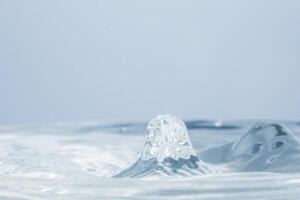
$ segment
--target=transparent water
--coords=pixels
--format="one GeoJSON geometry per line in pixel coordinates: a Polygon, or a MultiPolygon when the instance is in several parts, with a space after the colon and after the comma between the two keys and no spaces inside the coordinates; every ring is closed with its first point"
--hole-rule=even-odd
{"type": "Polygon", "coordinates": [[[185,121],[191,141],[198,158],[196,167],[188,165],[189,159],[179,161],[165,160],[158,165],[157,161],[137,163],[143,152],[146,136],[146,123],[102,124],[92,122],[82,123],[6,126],[0,127],[0,199],[16,200],[27,199],[279,199],[300,199],[300,149],[299,141],[300,135],[300,124],[295,122],[265,122],[265,124],[258,124],[254,121],[219,122],[195,120],[196,121],[185,121]],[[138,169],[142,166],[147,168],[136,177],[131,177],[131,173],[123,173],[127,170],[138,169]],[[122,172],[124,176],[118,177],[122,172]]]}

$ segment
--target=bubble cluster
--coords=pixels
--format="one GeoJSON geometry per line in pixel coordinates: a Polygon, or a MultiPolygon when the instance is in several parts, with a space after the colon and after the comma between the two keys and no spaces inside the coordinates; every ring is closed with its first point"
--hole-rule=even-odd
{"type": "Polygon", "coordinates": [[[146,131],[146,140],[143,152],[141,158],[144,160],[148,160],[152,158],[156,158],[158,162],[162,162],[167,158],[171,158],[177,160],[180,158],[189,159],[192,155],[195,156],[196,154],[192,146],[188,133],[187,129],[183,121],[176,117],[171,115],[159,115],[153,119],[148,123],[146,131]]]}

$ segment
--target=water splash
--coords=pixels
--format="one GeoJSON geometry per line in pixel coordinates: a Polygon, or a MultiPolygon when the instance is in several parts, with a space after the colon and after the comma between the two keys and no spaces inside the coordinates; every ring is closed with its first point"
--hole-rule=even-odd
{"type": "Polygon", "coordinates": [[[187,129],[183,121],[176,117],[171,115],[159,115],[150,121],[147,126],[146,133],[147,136],[142,157],[143,160],[148,160],[152,158],[156,158],[160,162],[164,161],[164,159],[169,158],[176,160],[180,158],[184,159],[188,159],[192,156],[195,156],[196,154],[192,146],[188,133],[187,129]]]}
{"type": "Polygon", "coordinates": [[[147,126],[146,133],[146,142],[141,156],[136,163],[116,176],[117,177],[131,177],[156,176],[154,175],[163,176],[181,176],[201,174],[213,172],[217,171],[214,167],[199,160],[191,143],[187,129],[183,121],[176,117],[171,115],[159,115],[150,121],[147,126]]]}
{"type": "Polygon", "coordinates": [[[219,147],[215,147],[202,152],[199,156],[209,163],[225,165],[232,171],[260,171],[283,172],[300,172],[300,143],[296,136],[284,126],[280,124],[274,124],[256,123],[248,132],[243,135],[236,141],[219,147]]]}
{"type": "Polygon", "coordinates": [[[231,154],[229,155],[230,159],[236,158],[245,155],[253,155],[264,152],[274,152],[274,151],[278,152],[288,147],[294,147],[299,145],[299,141],[297,139],[287,128],[282,125],[278,124],[273,124],[257,123],[245,134],[233,144],[231,150],[231,154]]]}

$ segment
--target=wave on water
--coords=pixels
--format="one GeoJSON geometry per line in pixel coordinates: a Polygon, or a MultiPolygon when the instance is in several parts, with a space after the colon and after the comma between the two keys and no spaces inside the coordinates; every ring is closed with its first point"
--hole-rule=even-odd
{"type": "Polygon", "coordinates": [[[183,121],[171,115],[160,115],[149,122],[146,131],[146,142],[141,134],[146,129],[146,124],[124,124],[100,127],[95,123],[73,124],[66,126],[30,126],[26,128],[13,126],[0,128],[0,199],[126,199],[256,199],[299,199],[300,175],[300,143],[297,137],[299,128],[293,121],[284,123],[293,131],[288,130],[285,126],[279,123],[258,123],[247,131],[253,122],[216,123],[205,121],[183,121]],[[137,158],[136,153],[138,149],[142,150],[137,158]]]}
{"type": "MultiPolygon", "coordinates": [[[[300,143],[297,137],[283,125],[278,123],[258,123],[237,139],[224,145],[211,147],[211,145],[207,145],[206,149],[194,149],[188,130],[193,130],[208,123],[204,121],[188,121],[189,129],[183,121],[171,115],[159,115],[147,124],[146,133],[146,141],[137,161],[135,152],[142,140],[141,136],[135,134],[130,136],[126,134],[122,135],[105,132],[97,133],[94,129],[90,130],[91,135],[81,134],[74,135],[68,134],[57,136],[53,134],[42,135],[31,132],[24,137],[25,134],[11,131],[15,134],[1,134],[0,157],[0,177],[10,176],[40,178],[72,178],[127,177],[143,177],[162,176],[177,177],[232,172],[253,172],[258,171],[287,173],[294,172],[300,172],[300,143]],[[129,146],[127,142],[117,142],[123,137],[129,137],[133,143],[129,146]],[[115,142],[115,146],[107,145],[107,141],[115,142]]],[[[195,144],[206,143],[205,139],[211,140],[214,136],[209,135],[213,129],[203,130],[204,138],[200,130],[193,135],[195,144]]],[[[240,125],[236,123],[232,126],[221,125],[221,130],[226,129],[227,133],[217,135],[221,137],[231,137],[230,131],[239,131],[245,129],[239,129],[240,125]]],[[[142,129],[143,124],[138,124],[136,130],[142,129]]],[[[9,128],[4,131],[9,133],[9,128]]],[[[226,142],[231,140],[226,138],[226,142]]]]}
{"type": "Polygon", "coordinates": [[[296,136],[284,126],[279,124],[274,124],[256,123],[249,131],[234,142],[218,147],[214,147],[202,152],[197,156],[201,157],[205,162],[208,162],[217,166],[225,166],[232,171],[242,172],[245,171],[260,171],[283,172],[300,172],[300,143],[296,136]]]}
{"type": "Polygon", "coordinates": [[[160,176],[186,176],[203,174],[216,172],[217,170],[213,166],[199,160],[192,145],[185,123],[178,118],[171,115],[159,115],[148,123],[146,131],[146,140],[142,154],[138,161],[129,168],[114,177],[129,177],[160,176]]]}
{"type": "Polygon", "coordinates": [[[197,155],[193,147],[185,124],[179,119],[170,115],[160,115],[152,120],[148,123],[146,132],[147,136],[143,152],[137,162],[127,169],[114,177],[133,177],[156,176],[186,176],[224,172],[245,172],[258,171],[281,172],[300,172],[300,143],[296,136],[288,130],[285,126],[278,124],[272,124],[258,123],[251,128],[248,132],[235,141],[224,145],[215,147],[205,150],[197,155]]]}

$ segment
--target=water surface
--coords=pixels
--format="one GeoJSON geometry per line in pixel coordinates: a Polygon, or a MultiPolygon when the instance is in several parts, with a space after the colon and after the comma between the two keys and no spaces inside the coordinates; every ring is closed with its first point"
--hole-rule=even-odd
{"type": "Polygon", "coordinates": [[[185,169],[188,173],[180,173],[180,169],[170,174],[157,174],[135,178],[129,177],[115,178],[116,175],[131,167],[140,157],[144,147],[146,122],[136,123],[102,124],[97,122],[33,125],[1,126],[0,131],[0,199],[126,199],[267,199],[300,199],[300,153],[299,149],[300,127],[298,122],[276,122],[272,121],[258,124],[254,121],[232,122],[220,122],[200,120],[192,121],[185,121],[191,140],[201,167],[208,169],[203,173],[194,173],[193,169],[185,169]]]}

